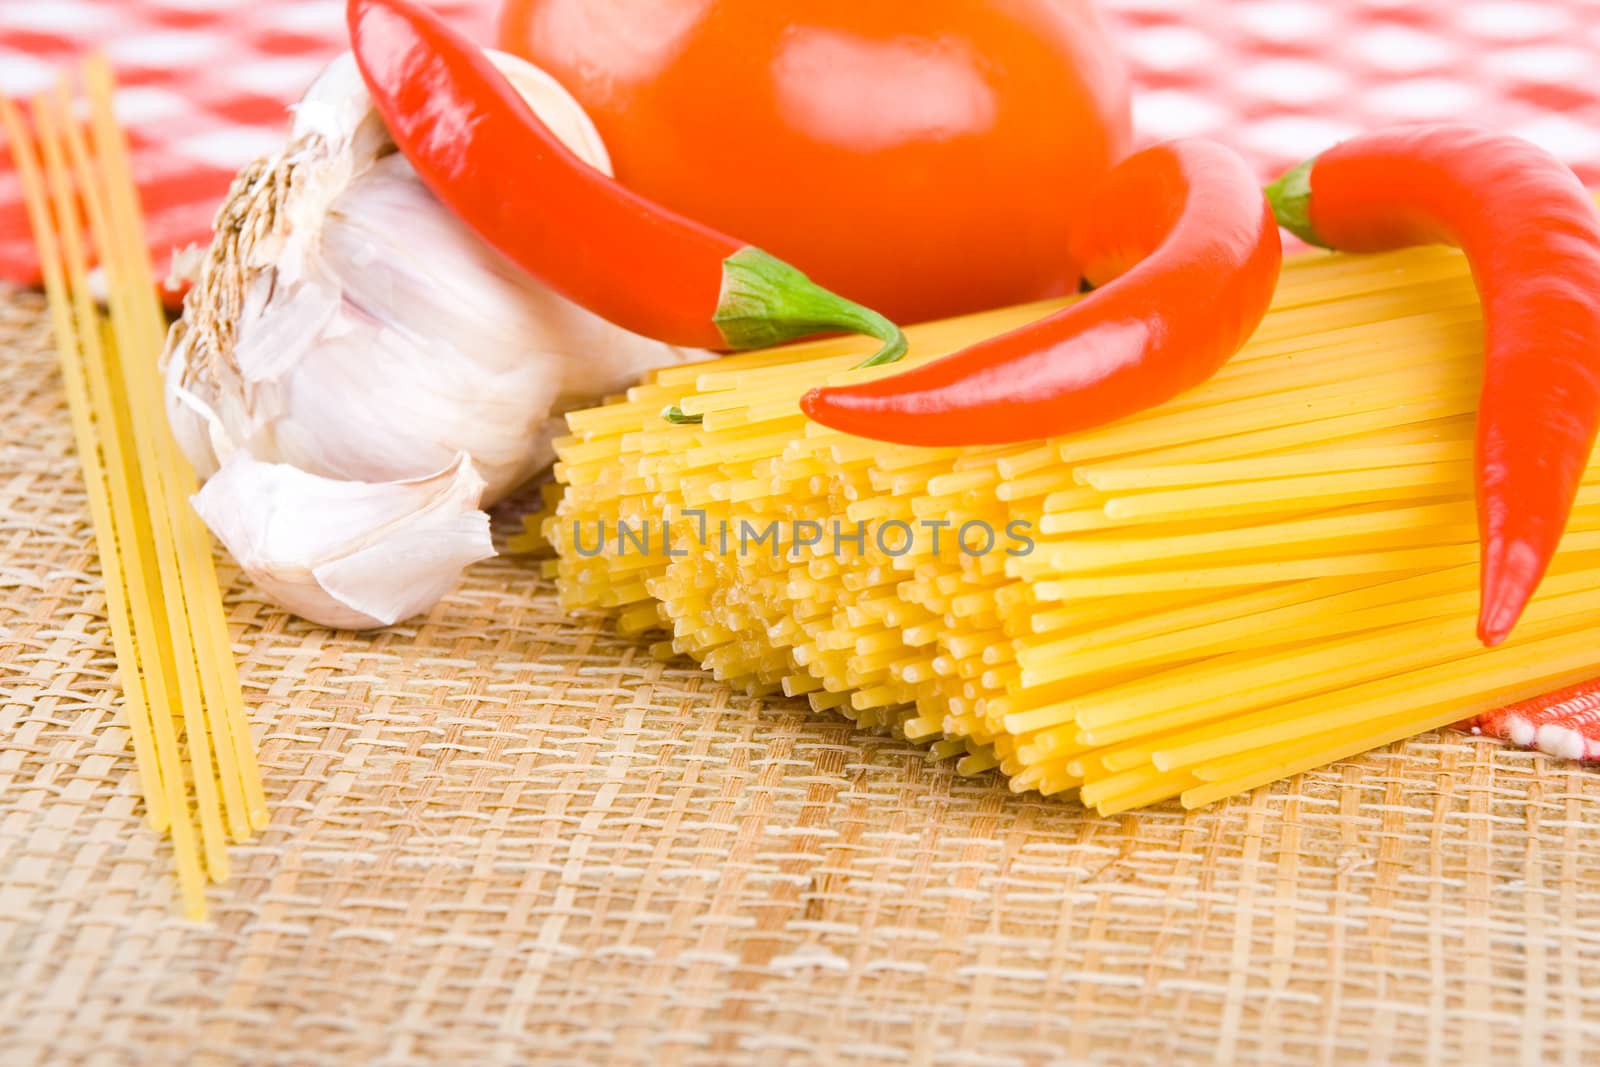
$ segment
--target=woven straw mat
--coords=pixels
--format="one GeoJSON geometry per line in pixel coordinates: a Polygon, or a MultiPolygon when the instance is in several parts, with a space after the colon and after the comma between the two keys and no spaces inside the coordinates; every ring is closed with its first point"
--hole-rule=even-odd
{"type": "Polygon", "coordinates": [[[565,618],[548,583],[515,558],[483,564],[427,618],[370,637],[328,632],[276,611],[226,566],[227,601],[274,818],[258,841],[233,848],[234,879],[211,890],[209,925],[178,919],[168,845],[142,824],[84,493],[39,299],[0,293],[0,1063],[9,1064],[941,1064],[1594,1063],[1600,1032],[1600,775],[1461,734],[1431,735],[1194,813],[1170,805],[1105,820],[1071,802],[1012,795],[994,775],[965,780],[906,743],[861,733],[794,700],[743,698],[685,664],[658,664],[599,617],[565,618]]]}

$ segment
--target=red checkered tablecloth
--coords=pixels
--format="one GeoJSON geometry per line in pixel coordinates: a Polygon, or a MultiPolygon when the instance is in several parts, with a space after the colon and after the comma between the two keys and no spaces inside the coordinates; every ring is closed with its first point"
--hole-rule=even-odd
{"type": "MultiPolygon", "coordinates": [[[[207,241],[212,216],[236,171],[247,162],[282,145],[287,121],[286,106],[297,98],[324,64],[347,46],[341,0],[0,0],[0,91],[21,98],[50,87],[60,72],[92,48],[106,53],[118,75],[117,112],[129,131],[135,175],[141,190],[152,248],[161,266],[172,248],[207,241]]],[[[27,282],[36,279],[35,259],[18,181],[8,157],[0,151],[0,278],[27,282]]],[[[491,40],[495,4],[486,0],[433,0],[432,5],[485,42],[491,40]]]]}
{"type": "MultiPolygon", "coordinates": [[[[1600,0],[1101,0],[1136,74],[1135,125],[1142,140],[1204,134],[1238,147],[1268,175],[1355,131],[1394,121],[1447,119],[1476,121],[1527,137],[1571,164],[1588,183],[1600,186],[1600,0]]],[[[0,0],[0,91],[22,96],[48,86],[59,68],[95,46],[107,52],[121,78],[117,106],[133,140],[135,164],[158,260],[173,247],[205,240],[214,208],[237,167],[282,143],[286,109],[325,61],[344,47],[343,3],[333,0],[0,0]]],[[[0,277],[29,280],[34,258],[14,174],[0,161],[0,277]]],[[[434,5],[482,40],[490,39],[495,5],[491,0],[436,0],[434,5]]]]}

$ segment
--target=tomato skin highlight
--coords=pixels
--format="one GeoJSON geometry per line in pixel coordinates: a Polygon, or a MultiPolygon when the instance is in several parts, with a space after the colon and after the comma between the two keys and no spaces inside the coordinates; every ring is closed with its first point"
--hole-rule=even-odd
{"type": "Polygon", "coordinates": [[[1082,300],[1040,320],[892,377],[814,390],[801,399],[801,407],[813,420],[847,433],[902,444],[932,446],[991,445],[1038,439],[1089,428],[1155,405],[1206,380],[1243,345],[1263,318],[1275,290],[1282,256],[1277,223],[1249,167],[1233,151],[1209,141],[1180,140],[1148,148],[1119,164],[1088,201],[1093,213],[1075,235],[1073,253],[1097,288],[1082,300]]]}
{"type": "Polygon", "coordinates": [[[1600,427],[1600,216],[1591,197],[1571,170],[1529,141],[1468,126],[1444,124],[1396,127],[1347,140],[1297,168],[1271,189],[1281,219],[1311,242],[1350,252],[1375,252],[1428,243],[1457,244],[1468,260],[1484,311],[1485,374],[1477,423],[1476,467],[1482,574],[1479,637],[1489,646],[1505,641],[1543,577],[1559,544],[1600,427]]]}
{"type": "Polygon", "coordinates": [[[1071,292],[1078,282],[1077,266],[1063,255],[1082,197],[1129,148],[1127,72],[1088,0],[921,0],[913,5],[831,0],[792,5],[750,0],[510,0],[501,15],[499,47],[530,59],[557,77],[591,114],[612,156],[619,180],[661,204],[748,240],[808,273],[817,283],[901,321],[920,321],[1071,292]]]}

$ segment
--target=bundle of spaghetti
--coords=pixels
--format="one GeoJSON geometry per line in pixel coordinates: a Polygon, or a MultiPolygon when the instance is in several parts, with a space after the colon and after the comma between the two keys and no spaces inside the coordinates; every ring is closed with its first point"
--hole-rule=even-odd
{"type": "Polygon", "coordinates": [[[66,81],[32,101],[30,130],[15,105],[0,97],[0,116],[22,185],[40,257],[56,344],[90,505],[123,701],[149,824],[172,838],[184,911],[194,919],[205,916],[204,882],[228,877],[227,842],[246,840],[266,824],[267,810],[207,533],[188,503],[196,480],[166,426],[158,363],[165,327],[127,161],[126,144],[113,116],[111,72],[102,60],[92,58],[83,65],[90,106],[88,132],[78,125],[66,81]],[[92,248],[99,258],[109,292],[109,315],[102,315],[90,294],[88,260],[92,248]]]}
{"type": "MultiPolygon", "coordinates": [[[[1589,617],[1600,586],[1600,464],[1592,465],[1554,569],[1511,642],[1491,651],[1476,642],[1477,531],[1472,498],[1473,415],[1481,379],[1481,315],[1460,254],[1432,248],[1369,258],[1320,254],[1288,263],[1273,308],[1251,342],[1211,382],[1160,407],[1088,433],[1008,447],[917,449],[854,438],[808,422],[796,405],[807,388],[899,372],[900,366],[855,370],[864,348],[856,339],[827,340],[660,371],[620,399],[569,415],[570,436],[558,442],[560,503],[538,522],[566,606],[613,611],[625,633],[657,633],[659,655],[686,654],[752,693],[784,692],[929,744],[968,773],[998,766],[1016,790],[1068,791],[1107,814],[1175,797],[1196,806],[1594,675],[1600,667],[1600,626],[1589,617]],[[659,417],[672,404],[701,423],[674,425],[659,417]]],[[[1061,305],[1049,302],[912,328],[907,365],[938,357],[1061,305]]]]}

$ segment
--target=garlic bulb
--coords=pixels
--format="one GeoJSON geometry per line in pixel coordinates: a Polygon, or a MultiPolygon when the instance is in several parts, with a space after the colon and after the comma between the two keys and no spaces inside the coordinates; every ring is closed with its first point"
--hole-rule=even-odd
{"type": "MultiPolygon", "coordinates": [[[[560,297],[520,272],[467,229],[431,195],[393,145],[348,53],[327,68],[297,105],[288,148],[241,171],[216,219],[216,234],[164,353],[168,415],[177,439],[203,479],[227,469],[226,487],[202,492],[207,523],[264,589],[283,592],[278,572],[331,573],[325,561],[285,558],[282,552],[314,543],[310,536],[285,540],[268,514],[254,507],[227,518],[225,502],[241,506],[252,492],[270,493],[287,511],[315,523],[317,510],[295,506],[292,494],[339,495],[316,479],[355,483],[341,499],[433,506],[426,494],[366,488],[446,484],[470,471],[479,481],[482,505],[490,506],[551,462],[561,412],[625,388],[650,368],[702,356],[628,333],[560,297]],[[267,559],[276,570],[258,575],[252,562],[267,559]],[[286,477],[283,465],[311,479],[286,477]]],[[[549,76],[514,56],[490,55],[554,133],[583,159],[609,173],[610,163],[598,135],[579,105],[549,76]]],[[[285,604],[311,619],[351,626],[387,625],[391,613],[354,606],[400,603],[416,612],[432,602],[383,596],[382,584],[403,580],[369,570],[329,592],[345,609],[308,608],[284,591],[285,604]]],[[[436,536],[463,540],[440,551],[430,566],[454,566],[449,581],[484,544],[464,526],[434,530],[436,536]]],[[[419,589],[437,586],[412,574],[403,579],[419,589]]]]}
{"type": "MultiPolygon", "coordinates": [[[[466,452],[487,482],[486,502],[493,503],[550,462],[555,413],[627,386],[648,368],[685,359],[688,353],[625,332],[528,279],[469,231],[429,193],[391,143],[348,53],[325,70],[297,106],[289,149],[242,172],[218,218],[216,238],[169,341],[166,362],[170,418],[186,452],[204,477],[236,449],[328,477],[367,480],[421,477],[466,452]]],[[[552,78],[520,60],[494,53],[496,62],[555,133],[580,157],[609,173],[610,162],[586,114],[552,78]]]]}

